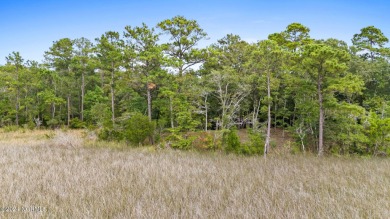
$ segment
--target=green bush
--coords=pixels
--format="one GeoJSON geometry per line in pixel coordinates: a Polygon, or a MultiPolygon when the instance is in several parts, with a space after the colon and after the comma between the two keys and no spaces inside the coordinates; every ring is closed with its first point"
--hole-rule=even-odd
{"type": "Polygon", "coordinates": [[[264,149],[265,143],[264,139],[261,133],[255,133],[251,132],[249,136],[250,137],[251,147],[255,148],[252,151],[256,152],[256,154],[262,154],[264,153],[264,149]]]}
{"type": "Polygon", "coordinates": [[[191,149],[192,148],[192,144],[195,139],[195,137],[191,136],[193,137],[186,138],[182,138],[177,142],[173,144],[172,145],[173,148],[177,148],[185,150],[191,149]]]}
{"type": "Polygon", "coordinates": [[[204,131],[198,132],[197,132],[195,137],[196,137],[192,143],[193,148],[199,150],[215,150],[220,147],[219,146],[218,143],[219,143],[215,137],[211,132],[204,131]]]}
{"type": "Polygon", "coordinates": [[[249,134],[250,142],[247,143],[242,146],[240,153],[244,155],[260,155],[264,153],[264,140],[263,136],[259,133],[256,133],[250,130],[249,129],[249,134]]]}
{"type": "Polygon", "coordinates": [[[21,128],[19,126],[15,125],[9,125],[4,127],[4,132],[14,132],[19,130],[21,128]]]}
{"type": "Polygon", "coordinates": [[[47,121],[47,126],[49,126],[49,127],[54,129],[55,128],[59,126],[59,121],[56,119],[49,119],[51,120],[47,121]]]}
{"type": "Polygon", "coordinates": [[[121,131],[117,129],[111,128],[106,128],[108,127],[101,129],[98,133],[98,138],[102,140],[109,141],[118,141],[123,139],[123,135],[121,131]]]}
{"type": "Polygon", "coordinates": [[[292,146],[290,152],[293,154],[298,154],[302,152],[302,149],[299,144],[296,143],[292,144],[292,146]]]}
{"type": "Polygon", "coordinates": [[[86,111],[86,117],[89,118],[88,121],[98,127],[107,127],[112,126],[112,122],[111,117],[112,113],[110,109],[106,104],[100,103],[95,103],[97,104],[93,105],[89,111],[86,111]]]}
{"type": "Polygon", "coordinates": [[[155,128],[155,123],[150,121],[148,117],[140,113],[133,113],[130,117],[129,119],[123,121],[124,137],[124,139],[134,144],[142,144],[145,139],[149,136],[153,136],[153,135],[155,128]]]}
{"type": "Polygon", "coordinates": [[[237,134],[237,131],[234,127],[233,129],[227,130],[226,131],[223,135],[225,136],[223,136],[225,147],[225,151],[231,153],[231,152],[236,153],[240,153],[241,147],[241,145],[240,140],[237,134]]]}
{"type": "Polygon", "coordinates": [[[225,146],[225,151],[229,153],[234,153],[244,155],[260,155],[264,153],[264,140],[261,134],[259,133],[255,133],[250,130],[249,131],[249,135],[250,141],[243,144],[240,143],[240,141],[239,137],[235,128],[228,130],[224,133],[223,141],[225,146]]]}
{"type": "Polygon", "coordinates": [[[73,118],[72,120],[71,118],[70,124],[70,128],[73,129],[81,129],[86,127],[86,123],[82,121],[78,118],[73,118]]]}

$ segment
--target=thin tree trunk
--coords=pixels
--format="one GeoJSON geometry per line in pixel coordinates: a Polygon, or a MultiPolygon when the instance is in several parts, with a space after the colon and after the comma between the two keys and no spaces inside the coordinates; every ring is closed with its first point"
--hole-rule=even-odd
{"type": "Polygon", "coordinates": [[[257,131],[258,127],[257,122],[258,124],[258,116],[260,109],[261,104],[261,100],[259,99],[257,104],[257,106],[255,102],[254,107],[254,112],[252,118],[252,127],[254,131],[257,131]]]}
{"type": "MultiPolygon", "coordinates": [[[[274,130],[276,130],[277,126],[277,112],[276,114],[277,110],[277,105],[275,102],[274,111],[274,130]]],[[[277,99],[277,98],[278,97],[274,98],[277,99]]]]}
{"type": "MultiPolygon", "coordinates": [[[[69,92],[67,96],[67,124],[68,128],[70,124],[71,112],[71,103],[70,101],[71,95],[70,91],[67,92],[69,92]]],[[[68,65],[68,75],[71,76],[71,69],[68,65]]],[[[67,89],[70,89],[70,85],[69,86],[68,84],[67,89]]]]}
{"type": "Polygon", "coordinates": [[[20,92],[19,88],[17,88],[16,103],[15,110],[16,108],[16,115],[15,122],[18,127],[19,123],[19,106],[20,108],[19,104],[20,105],[19,101],[20,97],[19,99],[20,92]]]}
{"type": "Polygon", "coordinates": [[[172,100],[173,102],[172,97],[170,97],[169,101],[170,107],[169,105],[170,109],[170,116],[171,128],[174,128],[173,112],[173,105],[172,100]]]}
{"type": "Polygon", "coordinates": [[[282,121],[282,127],[283,127],[282,132],[282,136],[284,139],[285,135],[285,126],[284,128],[285,124],[285,119],[286,107],[287,101],[285,98],[284,100],[283,114],[282,121]]]}
{"type": "Polygon", "coordinates": [[[114,82],[114,63],[112,63],[111,81],[110,85],[112,86],[110,86],[111,94],[111,100],[112,116],[112,122],[114,125],[115,119],[115,99],[114,82]]]}
{"type": "Polygon", "coordinates": [[[322,156],[323,154],[323,136],[324,118],[323,100],[322,91],[322,78],[319,74],[318,79],[318,87],[317,87],[319,106],[319,130],[318,149],[318,156],[322,156]]]}
{"type": "Polygon", "coordinates": [[[208,124],[208,111],[207,100],[207,96],[206,94],[204,103],[205,105],[205,131],[208,131],[208,126],[207,128],[208,124]]]}
{"type": "MultiPolygon", "coordinates": [[[[148,85],[150,84],[146,83],[147,94],[147,98],[148,112],[148,116],[150,123],[152,120],[152,104],[151,89],[149,89],[148,85]]],[[[153,133],[149,138],[151,144],[154,144],[154,140],[153,133]]]]}
{"type": "MultiPolygon", "coordinates": [[[[25,102],[25,111],[24,109],[25,114],[25,118],[29,120],[30,120],[29,115],[29,109],[28,104],[29,103],[25,102]]],[[[27,90],[25,94],[24,99],[27,100],[28,94],[31,93],[29,88],[27,88],[27,90]]],[[[38,103],[37,105],[39,105],[38,103]]]]}
{"type": "Polygon", "coordinates": [[[182,78],[183,74],[183,66],[180,66],[179,69],[179,77],[182,78]]]}
{"type": "Polygon", "coordinates": [[[292,119],[290,119],[290,126],[294,126],[292,125],[295,124],[296,114],[296,102],[294,102],[294,106],[293,115],[292,119]]]}
{"type": "Polygon", "coordinates": [[[67,100],[67,126],[71,125],[70,124],[70,119],[71,109],[70,100],[70,96],[68,93],[67,100]]]}
{"type": "Polygon", "coordinates": [[[270,76],[268,72],[267,79],[267,86],[268,110],[267,130],[267,134],[266,139],[264,150],[264,156],[266,156],[269,151],[270,140],[271,136],[271,121],[271,103],[270,98],[271,100],[270,80],[270,76]]]}
{"type": "Polygon", "coordinates": [[[148,86],[148,82],[146,85],[147,93],[147,99],[148,111],[148,115],[149,121],[152,121],[152,103],[151,92],[148,86]]]}
{"type": "MultiPolygon", "coordinates": [[[[51,104],[51,108],[52,112],[51,110],[52,115],[52,119],[56,118],[55,117],[55,113],[56,109],[55,104],[53,101],[51,104]]],[[[57,91],[55,83],[51,82],[54,87],[54,93],[56,96],[57,91]]]]}
{"type": "Polygon", "coordinates": [[[81,111],[80,109],[81,113],[80,116],[81,121],[84,121],[84,104],[85,88],[85,76],[83,71],[81,76],[82,76],[81,80],[82,78],[81,93],[81,111]]]}
{"type": "Polygon", "coordinates": [[[104,86],[104,71],[102,70],[100,70],[101,74],[100,73],[101,87],[102,89],[104,86]]]}
{"type": "MultiPolygon", "coordinates": [[[[16,102],[15,109],[16,109],[15,122],[18,127],[19,124],[19,101],[20,89],[18,84],[17,86],[16,102]]],[[[16,81],[19,82],[19,75],[18,68],[16,65],[16,81]]]]}
{"type": "Polygon", "coordinates": [[[56,111],[55,104],[53,103],[51,103],[51,107],[52,117],[53,120],[55,117],[55,109],[56,111]]]}

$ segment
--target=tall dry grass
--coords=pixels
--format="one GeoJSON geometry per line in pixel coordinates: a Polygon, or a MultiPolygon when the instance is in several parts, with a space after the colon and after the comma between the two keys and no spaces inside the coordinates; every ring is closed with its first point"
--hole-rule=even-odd
{"type": "MultiPolygon", "coordinates": [[[[32,136],[30,142],[21,141],[5,144],[6,137],[0,135],[0,189],[0,217],[21,218],[210,218],[390,218],[390,159],[338,158],[319,158],[312,156],[281,156],[264,158],[260,157],[242,157],[220,154],[205,154],[167,150],[155,151],[149,148],[127,149],[90,148],[59,145],[55,143],[56,133],[50,139],[40,138],[45,133],[35,134],[38,140],[34,143],[32,136]],[[9,207],[9,211],[5,212],[5,207],[9,207]]],[[[67,132],[74,138],[82,137],[76,133],[67,132]]],[[[13,139],[19,138],[16,133],[13,139]]]]}

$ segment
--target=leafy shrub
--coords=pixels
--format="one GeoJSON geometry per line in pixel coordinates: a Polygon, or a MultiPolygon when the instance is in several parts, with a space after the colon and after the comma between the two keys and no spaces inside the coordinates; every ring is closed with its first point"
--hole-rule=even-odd
{"type": "Polygon", "coordinates": [[[186,138],[181,138],[179,141],[172,145],[172,147],[177,148],[184,149],[182,150],[187,150],[192,148],[192,144],[195,139],[195,138],[193,135],[192,137],[186,138]]]}
{"type": "Polygon", "coordinates": [[[70,128],[73,129],[81,129],[86,127],[86,123],[82,121],[78,118],[73,118],[70,122],[70,128]]]}
{"type": "Polygon", "coordinates": [[[210,132],[202,131],[203,132],[198,132],[196,138],[192,144],[195,149],[202,150],[210,150],[218,148],[218,146],[216,143],[215,135],[214,137],[210,132]]]}
{"type": "Polygon", "coordinates": [[[195,136],[186,136],[188,135],[183,136],[179,134],[173,133],[171,135],[167,137],[167,140],[171,142],[171,144],[172,148],[184,150],[188,150],[192,148],[193,145],[192,144],[196,138],[195,136]]]}
{"type": "Polygon", "coordinates": [[[253,147],[249,144],[244,144],[240,149],[240,151],[238,153],[240,154],[249,156],[250,155],[256,155],[263,154],[262,150],[259,148],[253,147]]]}
{"type": "Polygon", "coordinates": [[[253,131],[249,130],[249,135],[250,141],[243,144],[241,144],[236,128],[233,128],[233,129],[225,131],[223,139],[223,141],[225,145],[225,151],[229,153],[234,153],[244,155],[256,155],[263,154],[264,152],[264,140],[261,134],[259,133],[254,133],[253,131]]]}
{"type": "Polygon", "coordinates": [[[49,127],[54,129],[54,128],[58,127],[59,123],[59,121],[58,120],[53,118],[54,119],[49,119],[51,120],[47,121],[47,124],[49,127]]]}
{"type": "Polygon", "coordinates": [[[249,130],[249,134],[250,142],[247,143],[242,146],[240,153],[244,155],[260,155],[264,153],[264,141],[263,137],[260,133],[256,133],[251,130],[249,130]]]}
{"type": "Polygon", "coordinates": [[[18,131],[20,127],[16,125],[9,125],[4,127],[4,132],[13,132],[18,131]]]}
{"type": "Polygon", "coordinates": [[[302,150],[299,144],[295,143],[293,144],[292,145],[290,151],[292,154],[298,154],[302,152],[302,150]]]}
{"type": "Polygon", "coordinates": [[[98,133],[98,138],[102,140],[111,141],[118,141],[123,139],[123,135],[121,131],[117,129],[113,128],[106,128],[108,127],[101,129],[98,133]]]}
{"type": "Polygon", "coordinates": [[[224,134],[224,138],[223,136],[225,147],[226,152],[229,152],[240,153],[241,145],[240,140],[237,134],[237,130],[235,128],[231,128],[233,129],[227,130],[224,134]]]}
{"type": "Polygon", "coordinates": [[[95,103],[97,104],[93,105],[89,111],[86,111],[86,117],[89,117],[90,122],[97,125],[99,127],[108,127],[112,125],[112,122],[111,117],[112,113],[110,109],[106,104],[102,103],[95,103]]]}
{"type": "Polygon", "coordinates": [[[148,117],[140,113],[133,113],[130,117],[129,119],[123,121],[124,136],[125,140],[135,144],[142,144],[143,141],[149,136],[153,136],[153,135],[155,128],[155,123],[150,121],[148,117]]]}

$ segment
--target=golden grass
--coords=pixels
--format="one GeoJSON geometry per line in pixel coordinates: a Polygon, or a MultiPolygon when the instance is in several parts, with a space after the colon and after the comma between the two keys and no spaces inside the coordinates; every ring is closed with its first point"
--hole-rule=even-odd
{"type": "MultiPolygon", "coordinates": [[[[312,156],[269,156],[266,160],[261,157],[243,157],[213,153],[205,154],[167,150],[152,150],[148,148],[126,149],[121,150],[97,147],[76,147],[56,144],[54,140],[58,134],[42,131],[20,133],[0,133],[0,189],[0,217],[21,218],[212,218],[388,218],[390,214],[390,159],[337,158],[333,157],[319,158],[312,156]],[[44,136],[53,136],[49,140],[44,136]]],[[[82,138],[80,132],[67,132],[71,139],[82,138]]]]}

